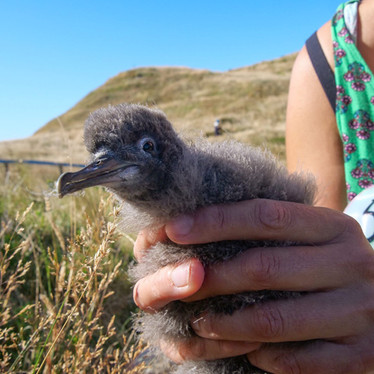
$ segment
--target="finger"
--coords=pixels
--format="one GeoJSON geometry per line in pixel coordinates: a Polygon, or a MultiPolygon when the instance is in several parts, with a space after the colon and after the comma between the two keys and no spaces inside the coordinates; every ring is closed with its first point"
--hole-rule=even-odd
{"type": "Polygon", "coordinates": [[[167,237],[164,226],[163,228],[152,229],[150,228],[140,231],[138,235],[134,244],[134,256],[139,262],[148,249],[154,245],[158,242],[166,241],[167,237]]]}
{"type": "Polygon", "coordinates": [[[197,291],[202,285],[204,278],[204,269],[201,263],[197,259],[192,259],[187,262],[182,264],[164,267],[153,274],[141,279],[134,287],[133,295],[136,305],[140,308],[146,311],[151,312],[158,310],[170,302],[179,299],[184,299],[197,291]]]}
{"type": "Polygon", "coordinates": [[[371,361],[371,369],[373,369],[373,362],[372,353],[360,351],[355,347],[348,344],[340,344],[332,342],[320,341],[288,345],[267,345],[247,355],[251,364],[267,372],[278,374],[287,374],[291,373],[304,374],[327,373],[344,374],[372,373],[369,367],[371,361]]]}
{"type": "Polygon", "coordinates": [[[246,354],[260,347],[260,343],[244,342],[221,341],[205,339],[194,337],[186,341],[182,341],[171,344],[170,341],[162,341],[160,344],[161,349],[168,358],[177,363],[181,363],[185,361],[189,361],[212,360],[238,356],[246,354]]]}
{"type": "Polygon", "coordinates": [[[193,243],[203,243],[215,241],[248,239],[255,240],[289,240],[308,244],[328,242],[344,232],[345,238],[349,238],[353,230],[360,230],[357,222],[342,213],[325,208],[307,206],[302,204],[262,199],[255,199],[226,205],[216,205],[201,209],[193,215],[187,216],[181,216],[167,224],[165,229],[168,236],[173,241],[184,244],[193,243]]]}
{"type": "Polygon", "coordinates": [[[340,245],[336,244],[330,245],[312,246],[252,248],[230,260],[207,267],[204,283],[199,291],[187,300],[194,301],[218,295],[227,295],[241,292],[258,290],[277,289],[288,291],[310,291],[334,289],[354,282],[363,277],[363,264],[373,264],[373,251],[357,251],[353,257],[351,251],[343,251],[340,245]]]}
{"type": "Polygon", "coordinates": [[[302,341],[317,339],[330,339],[364,333],[372,322],[366,313],[360,311],[369,309],[371,301],[370,291],[364,292],[355,292],[355,290],[338,291],[309,294],[285,300],[270,301],[255,305],[238,311],[232,315],[218,315],[206,314],[192,321],[191,326],[198,336],[209,339],[246,341],[247,340],[262,342],[279,342],[302,341]]]}

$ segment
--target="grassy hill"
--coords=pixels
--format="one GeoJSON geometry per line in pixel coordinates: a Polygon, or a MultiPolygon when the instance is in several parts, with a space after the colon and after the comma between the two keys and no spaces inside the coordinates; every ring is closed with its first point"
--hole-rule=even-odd
{"type": "Polygon", "coordinates": [[[224,132],[223,138],[233,138],[256,145],[266,143],[271,149],[282,157],[284,153],[284,128],[287,96],[290,74],[295,55],[289,55],[279,59],[225,72],[216,72],[195,69],[170,67],[135,69],[120,73],[86,96],[71,109],[43,126],[31,137],[15,141],[0,143],[0,153],[3,158],[28,158],[69,162],[85,162],[87,155],[83,145],[82,138],[84,121],[90,112],[100,107],[123,102],[130,102],[156,106],[164,111],[176,128],[187,136],[203,135],[211,136],[213,132],[213,121],[220,117],[224,132]]]}

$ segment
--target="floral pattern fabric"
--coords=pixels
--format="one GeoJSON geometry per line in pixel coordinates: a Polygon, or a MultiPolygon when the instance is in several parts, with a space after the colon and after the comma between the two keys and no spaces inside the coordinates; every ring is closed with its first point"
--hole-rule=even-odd
{"type": "Polygon", "coordinates": [[[344,19],[344,9],[347,4],[358,3],[360,0],[350,0],[340,5],[332,20],[332,34],[335,64],[335,79],[337,87],[336,106],[336,118],[339,131],[344,146],[344,164],[347,187],[347,195],[348,201],[352,200],[355,196],[363,190],[374,185],[374,78],[372,73],[354,43],[355,37],[350,34],[344,19]]]}

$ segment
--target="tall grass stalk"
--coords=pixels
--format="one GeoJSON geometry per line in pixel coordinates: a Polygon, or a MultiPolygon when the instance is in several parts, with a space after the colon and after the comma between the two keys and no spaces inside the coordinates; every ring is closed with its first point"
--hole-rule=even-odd
{"type": "Polygon", "coordinates": [[[145,366],[141,359],[147,347],[136,341],[129,320],[135,308],[132,302],[130,286],[126,278],[126,270],[131,257],[131,237],[121,236],[116,229],[119,213],[111,197],[105,191],[97,189],[82,196],[60,200],[52,194],[30,192],[30,188],[23,188],[28,176],[14,173],[6,185],[0,188],[0,373],[143,373],[145,366]]]}

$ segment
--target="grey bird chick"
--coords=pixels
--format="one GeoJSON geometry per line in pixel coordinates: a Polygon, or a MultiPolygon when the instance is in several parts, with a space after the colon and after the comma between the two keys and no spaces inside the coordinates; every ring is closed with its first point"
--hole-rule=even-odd
{"type": "MultiPolygon", "coordinates": [[[[102,185],[114,192],[123,203],[123,229],[132,232],[151,226],[161,226],[177,215],[191,213],[204,206],[261,198],[312,204],[314,196],[314,184],[295,174],[290,175],[270,154],[234,141],[213,144],[201,139],[192,144],[187,144],[175,132],[162,111],[129,103],[96,110],[86,121],[84,133],[85,144],[92,157],[92,163],[77,173],[65,173],[59,178],[58,186],[60,197],[91,186],[102,185]]],[[[231,314],[238,310],[267,300],[288,297],[298,297],[299,293],[266,290],[214,297],[205,300],[188,303],[177,301],[171,303],[155,314],[143,314],[137,322],[137,327],[143,338],[157,348],[161,338],[172,343],[194,336],[189,321],[204,312],[220,314],[231,314]]],[[[179,263],[189,258],[198,258],[205,266],[227,260],[252,247],[291,245],[287,243],[242,240],[238,241],[225,241],[200,245],[178,245],[170,241],[158,244],[148,251],[144,259],[130,270],[133,282],[167,265],[179,263]]],[[[249,363],[245,356],[206,362],[187,362],[177,369],[177,373],[224,374],[264,373],[249,363]]]]}

